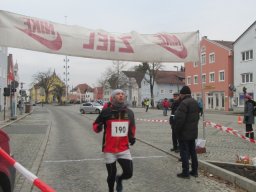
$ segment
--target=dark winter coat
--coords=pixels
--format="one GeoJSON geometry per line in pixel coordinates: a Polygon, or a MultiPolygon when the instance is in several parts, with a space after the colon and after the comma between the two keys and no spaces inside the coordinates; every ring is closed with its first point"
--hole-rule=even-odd
{"type": "Polygon", "coordinates": [[[245,102],[244,109],[244,118],[243,123],[246,124],[254,124],[254,117],[253,113],[254,107],[254,102],[251,100],[249,100],[245,102]]]}
{"type": "Polygon", "coordinates": [[[186,95],[182,100],[179,105],[175,113],[175,123],[174,130],[179,140],[193,140],[197,138],[198,136],[198,131],[199,113],[199,109],[197,101],[190,96],[191,95],[186,95]]]}
{"type": "Polygon", "coordinates": [[[170,125],[174,126],[174,116],[175,112],[177,109],[180,103],[180,99],[176,100],[175,100],[171,106],[171,117],[170,115],[169,121],[170,125]]]}

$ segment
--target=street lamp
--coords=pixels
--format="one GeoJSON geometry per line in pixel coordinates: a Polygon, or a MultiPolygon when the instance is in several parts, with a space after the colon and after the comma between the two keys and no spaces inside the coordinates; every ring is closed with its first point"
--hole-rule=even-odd
{"type": "MultiPolygon", "coordinates": [[[[68,77],[69,73],[68,70],[70,66],[68,66],[69,59],[68,59],[66,54],[64,61],[65,63],[64,67],[65,69],[64,74],[65,78],[64,79],[66,88],[65,92],[66,102],[68,101],[68,84],[69,78],[68,77]]],[[[67,16],[65,16],[65,24],[67,24],[67,16]]]]}
{"type": "MultiPolygon", "coordinates": [[[[179,93],[179,85],[177,81],[177,89],[179,93]]],[[[173,66],[177,69],[177,73],[178,71],[178,66],[173,66]]],[[[178,74],[176,76],[179,81],[178,74]]]]}
{"type": "Polygon", "coordinates": [[[66,58],[64,60],[65,63],[64,68],[65,69],[64,74],[65,78],[64,78],[66,89],[65,93],[66,91],[66,103],[68,99],[68,85],[69,77],[68,79],[69,74],[68,70],[70,66],[68,66],[69,58],[68,60],[67,56],[65,56],[66,58]]]}

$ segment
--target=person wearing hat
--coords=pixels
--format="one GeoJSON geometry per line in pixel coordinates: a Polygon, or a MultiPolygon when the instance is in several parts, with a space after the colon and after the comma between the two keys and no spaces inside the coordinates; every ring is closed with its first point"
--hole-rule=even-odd
{"type": "Polygon", "coordinates": [[[252,124],[254,124],[254,113],[253,115],[254,107],[254,101],[253,101],[251,96],[249,94],[245,94],[244,99],[245,97],[244,112],[244,119],[243,123],[245,124],[246,132],[245,136],[251,139],[254,139],[254,134],[252,124]]]}
{"type": "Polygon", "coordinates": [[[112,92],[111,97],[112,98],[110,106],[102,110],[102,111],[97,118],[93,124],[93,129],[97,134],[103,130],[103,142],[102,149],[105,158],[107,171],[108,173],[107,180],[109,192],[114,192],[114,186],[116,181],[116,191],[121,192],[123,188],[122,183],[123,180],[131,178],[133,174],[133,164],[131,154],[129,148],[129,144],[133,146],[136,140],[135,135],[136,126],[135,128],[135,120],[133,111],[127,108],[126,100],[126,96],[123,90],[117,89],[112,92]],[[116,161],[119,163],[123,171],[121,175],[116,175],[117,172],[116,161]]]}
{"type": "Polygon", "coordinates": [[[174,131],[177,136],[179,141],[180,153],[182,164],[182,172],[176,175],[177,177],[187,179],[191,176],[198,177],[198,161],[197,157],[195,140],[197,139],[198,135],[199,110],[198,104],[196,100],[191,97],[191,91],[188,86],[184,86],[180,91],[180,103],[177,109],[174,114],[174,131]],[[189,172],[189,158],[191,158],[191,166],[192,170],[189,172]]]}
{"type": "Polygon", "coordinates": [[[178,92],[175,92],[173,95],[174,102],[172,103],[171,108],[171,114],[169,120],[169,122],[171,126],[172,132],[172,140],[173,146],[170,150],[175,152],[178,153],[179,151],[179,146],[178,139],[175,133],[173,127],[174,129],[174,114],[178,107],[180,103],[179,94],[178,92]]]}

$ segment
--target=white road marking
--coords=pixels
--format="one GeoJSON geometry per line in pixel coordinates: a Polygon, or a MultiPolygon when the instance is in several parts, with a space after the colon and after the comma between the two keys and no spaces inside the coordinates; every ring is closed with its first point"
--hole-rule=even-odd
{"type": "MultiPolygon", "coordinates": [[[[93,158],[91,159],[86,159],[70,160],[52,160],[44,161],[44,163],[64,163],[73,162],[77,162],[92,161],[102,161],[105,159],[103,158],[93,158]]],[[[137,157],[131,157],[134,159],[151,159],[158,158],[169,157],[167,156],[139,156],[137,157]]]]}

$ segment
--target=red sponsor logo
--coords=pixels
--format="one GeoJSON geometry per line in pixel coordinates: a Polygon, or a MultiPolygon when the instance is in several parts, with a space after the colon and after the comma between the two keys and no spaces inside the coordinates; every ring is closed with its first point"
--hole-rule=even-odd
{"type": "Polygon", "coordinates": [[[50,49],[55,51],[59,50],[62,46],[62,40],[59,33],[54,31],[54,25],[46,21],[37,20],[29,18],[26,18],[24,24],[27,27],[23,29],[22,29],[18,27],[15,27],[26,34],[43,45],[50,49]],[[47,36],[48,38],[44,38],[47,36]],[[48,39],[49,37],[52,39],[48,39]]]}
{"type": "Polygon", "coordinates": [[[174,54],[180,58],[183,59],[187,57],[187,50],[185,46],[183,44],[175,35],[165,34],[158,34],[154,36],[157,37],[160,42],[156,43],[170,52],[174,54]]]}
{"type": "Polygon", "coordinates": [[[123,36],[119,37],[113,36],[106,34],[92,32],[89,34],[89,38],[88,42],[83,43],[83,48],[86,49],[94,50],[107,51],[114,52],[116,51],[120,53],[134,53],[134,51],[131,44],[130,43],[131,36],[123,36]]]}

